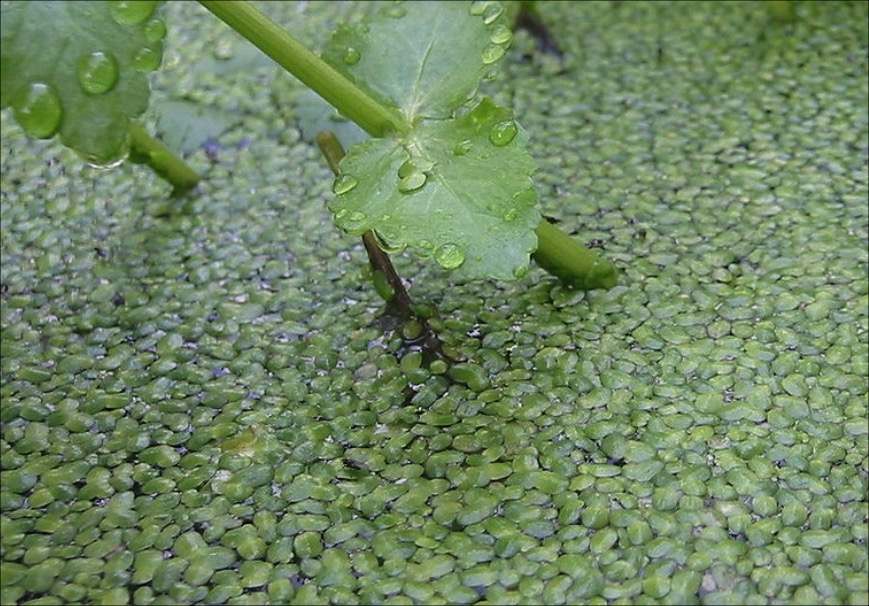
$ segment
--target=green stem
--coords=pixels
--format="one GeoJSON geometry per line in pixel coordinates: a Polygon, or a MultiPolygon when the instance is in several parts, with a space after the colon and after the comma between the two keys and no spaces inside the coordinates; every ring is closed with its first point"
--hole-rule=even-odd
{"type": "Polygon", "coordinates": [[[131,148],[130,154],[133,161],[146,164],[158,175],[173,185],[173,196],[181,196],[197,185],[200,179],[200,175],[163,144],[149,135],[143,127],[135,123],[131,123],[129,131],[131,148]]]}
{"type": "Polygon", "coordinates": [[[599,288],[612,288],[618,281],[618,271],[612,263],[581,245],[544,218],[535,230],[538,240],[538,247],[533,257],[540,266],[560,279],[571,287],[587,290],[599,288]]]}
{"type": "Polygon", "coordinates": [[[396,112],[389,109],[373,98],[303,45],[247,1],[231,1],[199,0],[202,5],[322,97],[342,114],[374,137],[382,137],[393,132],[408,134],[412,127],[396,112]]]}

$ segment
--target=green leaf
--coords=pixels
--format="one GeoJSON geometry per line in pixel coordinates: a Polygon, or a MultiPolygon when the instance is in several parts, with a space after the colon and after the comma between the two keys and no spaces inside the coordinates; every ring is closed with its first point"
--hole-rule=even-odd
{"type": "Polygon", "coordinates": [[[431,256],[442,266],[470,277],[489,277],[509,280],[524,274],[537,243],[533,230],[541,218],[536,209],[537,195],[530,177],[536,167],[524,148],[527,135],[513,119],[511,111],[485,99],[472,109],[450,120],[423,120],[405,139],[371,139],[353,147],[341,163],[341,173],[333,185],[336,196],[330,205],[337,225],[349,233],[358,235],[372,229],[387,252],[411,246],[422,256],[431,256]]]}
{"type": "Polygon", "coordinates": [[[323,59],[377,98],[402,112],[409,123],[416,124],[420,118],[448,118],[456,109],[470,100],[483,77],[504,54],[513,37],[500,2],[483,0],[476,2],[419,2],[404,4],[390,4],[364,23],[352,26],[340,25],[323,54],[323,59]]]}
{"type": "Polygon", "coordinates": [[[50,138],[59,132],[63,143],[94,164],[109,164],[121,159],[127,153],[129,120],[144,113],[150,92],[146,74],[160,65],[165,26],[156,14],[159,2],[39,1],[3,1],[0,5],[2,24],[0,31],[0,64],[3,76],[0,82],[0,108],[11,106],[17,121],[28,134],[40,138],[50,138]]]}

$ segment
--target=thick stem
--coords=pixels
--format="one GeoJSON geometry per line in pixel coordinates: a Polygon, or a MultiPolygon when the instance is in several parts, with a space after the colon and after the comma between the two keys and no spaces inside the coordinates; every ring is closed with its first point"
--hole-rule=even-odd
{"type": "Polygon", "coordinates": [[[396,112],[384,106],[337,71],[246,1],[229,1],[199,0],[202,5],[255,45],[262,51],[322,97],[342,114],[374,137],[382,137],[394,132],[406,135],[411,129],[410,125],[396,112]]]}
{"type": "Polygon", "coordinates": [[[197,185],[200,179],[200,175],[163,144],[149,135],[143,127],[135,123],[131,123],[129,128],[131,151],[131,157],[134,161],[146,164],[158,175],[173,185],[173,196],[181,196],[197,185]]]}
{"type": "Polygon", "coordinates": [[[571,287],[586,290],[601,288],[611,288],[618,283],[618,271],[613,264],[575,241],[568,235],[544,218],[535,230],[538,240],[538,247],[533,257],[540,266],[557,277],[571,287]]]}

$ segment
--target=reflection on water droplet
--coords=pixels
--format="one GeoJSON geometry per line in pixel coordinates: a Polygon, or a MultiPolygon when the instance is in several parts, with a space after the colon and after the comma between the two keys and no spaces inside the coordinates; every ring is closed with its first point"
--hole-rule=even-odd
{"type": "Polygon", "coordinates": [[[503,24],[500,24],[493,30],[490,36],[490,41],[494,44],[509,44],[512,40],[513,34],[509,27],[503,24]]]}
{"type": "Polygon", "coordinates": [[[413,172],[400,179],[398,187],[400,192],[409,193],[417,190],[424,186],[427,180],[426,174],[422,172],[413,172]]]}
{"type": "Polygon", "coordinates": [[[520,279],[526,275],[530,268],[526,265],[522,266],[518,266],[513,269],[513,275],[516,279],[520,279]]]}
{"type": "Polygon", "coordinates": [[[101,94],[110,91],[117,83],[119,74],[117,61],[111,53],[96,51],[79,59],[76,68],[78,82],[83,90],[90,94],[101,94]]]}
{"type": "Polygon", "coordinates": [[[132,63],[135,69],[142,72],[148,72],[153,71],[159,67],[162,57],[160,52],[152,48],[146,47],[139,50],[133,58],[132,63]]]}
{"type": "Polygon", "coordinates": [[[94,169],[103,170],[113,169],[123,164],[129,152],[129,146],[122,147],[121,153],[115,158],[106,160],[102,160],[91,157],[85,157],[84,159],[87,164],[94,169]]]}
{"type": "Polygon", "coordinates": [[[152,16],[159,2],[152,0],[111,0],[109,7],[110,13],[114,20],[120,24],[125,25],[133,25],[141,23],[152,16]]]}
{"type": "Polygon", "coordinates": [[[434,254],[435,261],[440,265],[446,269],[453,269],[458,267],[465,261],[465,252],[459,247],[452,243],[448,243],[439,247],[434,254]]]}
{"type": "Polygon", "coordinates": [[[505,146],[511,142],[516,136],[518,129],[516,123],[512,120],[496,123],[490,131],[489,136],[490,141],[495,145],[501,147],[505,146]]]}
{"type": "Polygon", "coordinates": [[[361,53],[356,49],[352,47],[346,48],[343,58],[344,62],[348,65],[353,65],[357,63],[361,58],[361,53]]]}
{"type": "Polygon", "coordinates": [[[45,83],[35,82],[19,93],[12,105],[15,118],[28,135],[38,138],[49,138],[55,134],[60,127],[62,115],[62,109],[59,97],[53,86],[45,83]]]}
{"type": "Polygon", "coordinates": [[[162,41],[166,34],[166,28],[165,24],[161,19],[155,18],[150,21],[144,26],[143,31],[146,40],[150,43],[156,43],[162,41]]]}
{"type": "Polygon", "coordinates": [[[515,220],[518,215],[518,211],[515,209],[510,209],[505,212],[505,213],[503,217],[504,220],[509,222],[515,220]]]}
{"type": "Polygon", "coordinates": [[[459,156],[465,155],[472,148],[473,144],[471,140],[466,139],[460,142],[456,145],[452,151],[453,154],[459,156]]]}
{"type": "Polygon", "coordinates": [[[333,183],[333,192],[337,195],[345,194],[357,186],[358,180],[354,175],[344,173],[338,176],[333,183]]]}
{"type": "Polygon", "coordinates": [[[486,25],[493,23],[504,11],[503,5],[498,2],[493,2],[486,7],[485,8],[483,14],[483,20],[486,25]]]}
{"type": "Polygon", "coordinates": [[[482,57],[482,63],[486,65],[491,64],[503,57],[506,52],[506,45],[493,44],[488,46],[483,50],[482,57]]]}

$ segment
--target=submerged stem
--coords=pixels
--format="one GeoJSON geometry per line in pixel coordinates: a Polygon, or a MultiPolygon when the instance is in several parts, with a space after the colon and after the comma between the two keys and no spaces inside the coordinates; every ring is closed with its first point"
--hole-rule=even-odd
{"type": "Polygon", "coordinates": [[[618,283],[618,271],[613,264],[575,241],[571,237],[544,218],[538,225],[535,231],[538,238],[538,247],[532,257],[544,269],[557,277],[570,287],[588,290],[600,288],[611,288],[618,283]]]}
{"type": "Polygon", "coordinates": [[[170,183],[174,188],[172,194],[175,197],[181,196],[197,185],[200,179],[200,175],[161,142],[151,137],[143,127],[135,123],[131,123],[129,128],[131,151],[131,159],[136,162],[147,164],[155,173],[170,183]]]}

